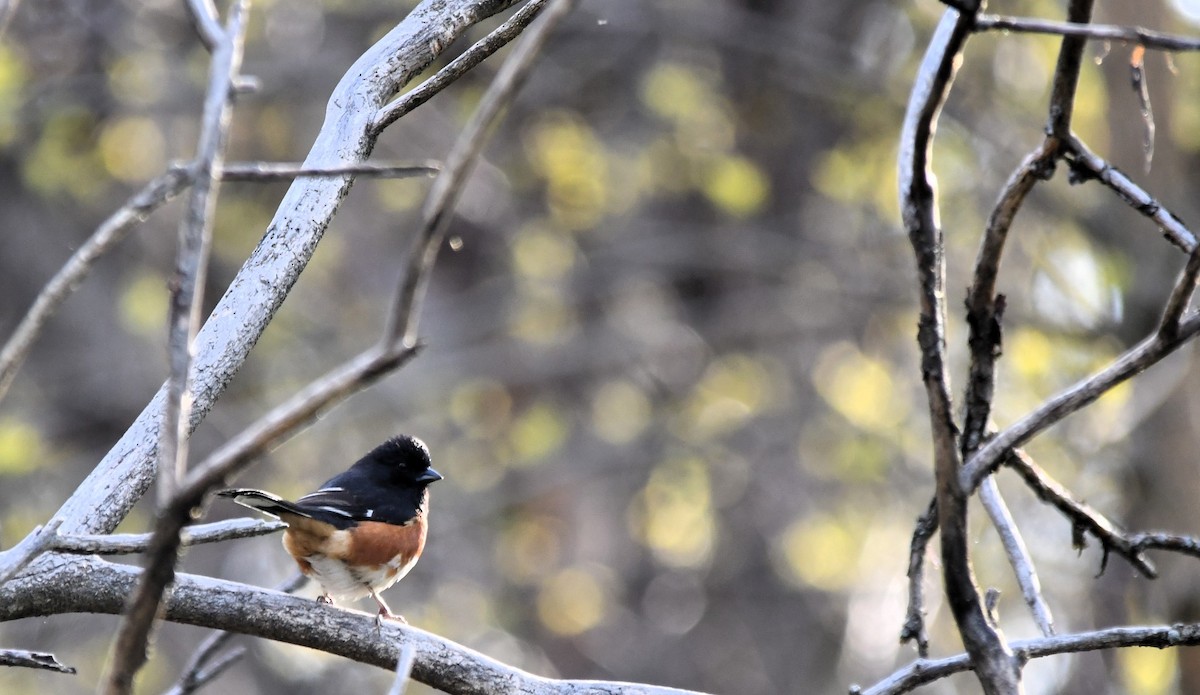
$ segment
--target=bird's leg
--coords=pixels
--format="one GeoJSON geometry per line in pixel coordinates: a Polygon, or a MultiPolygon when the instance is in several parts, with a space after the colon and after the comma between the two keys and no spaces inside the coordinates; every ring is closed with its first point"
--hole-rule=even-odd
{"type": "Polygon", "coordinates": [[[317,597],[317,603],[331,605],[335,603],[328,593],[323,593],[317,597]]]}
{"type": "Polygon", "coordinates": [[[370,595],[375,601],[379,607],[379,611],[375,619],[376,629],[380,630],[384,618],[398,621],[407,625],[406,619],[402,615],[393,614],[386,603],[374,589],[369,589],[370,595]]]}

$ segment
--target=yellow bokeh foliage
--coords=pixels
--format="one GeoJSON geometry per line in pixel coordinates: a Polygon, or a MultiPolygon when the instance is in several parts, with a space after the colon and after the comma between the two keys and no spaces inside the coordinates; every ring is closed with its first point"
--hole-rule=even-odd
{"type": "Polygon", "coordinates": [[[843,341],[829,346],[818,357],[812,375],[813,382],[818,392],[831,407],[853,424],[863,429],[882,433],[895,429],[904,419],[909,406],[893,376],[893,370],[890,364],[862,353],[854,344],[843,341]]]}
{"type": "Polygon", "coordinates": [[[46,446],[40,433],[32,424],[15,417],[0,418],[0,477],[24,475],[33,471],[44,463],[46,446]]]}
{"type": "Polygon", "coordinates": [[[604,618],[609,604],[606,588],[597,573],[598,568],[582,565],[563,569],[549,576],[542,584],[536,600],[537,612],[540,620],[549,630],[562,635],[571,636],[583,633],[599,625],[604,618]]]}
{"type": "Polygon", "coordinates": [[[710,475],[703,461],[693,457],[670,459],[654,468],[646,485],[630,505],[628,519],[633,536],[652,551],[657,559],[665,565],[676,567],[696,567],[705,565],[711,557],[716,529],[713,513],[710,475]]]}

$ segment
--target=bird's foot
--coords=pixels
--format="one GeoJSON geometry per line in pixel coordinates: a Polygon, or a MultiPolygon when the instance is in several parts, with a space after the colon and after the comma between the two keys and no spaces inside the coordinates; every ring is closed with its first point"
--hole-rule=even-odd
{"type": "Polygon", "coordinates": [[[407,625],[408,621],[401,615],[391,613],[388,609],[381,608],[375,618],[375,627],[377,632],[381,630],[384,619],[395,621],[407,625]]]}
{"type": "Polygon", "coordinates": [[[317,597],[316,601],[321,604],[333,605],[334,601],[328,594],[322,594],[317,597]]]}

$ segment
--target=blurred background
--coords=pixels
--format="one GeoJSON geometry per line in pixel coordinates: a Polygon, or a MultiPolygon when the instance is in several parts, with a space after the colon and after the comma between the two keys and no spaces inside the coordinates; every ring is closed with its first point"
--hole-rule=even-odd
{"type": "MultiPolygon", "coordinates": [[[[424,437],[445,480],[434,487],[430,546],[418,568],[386,596],[411,623],[540,674],[639,681],[725,693],[845,692],[850,683],[871,684],[916,655],[897,641],[904,614],[909,534],[932,494],[927,418],[916,353],[913,264],[895,204],[896,141],[915,66],[942,8],[936,1],[719,0],[714,2],[586,0],[559,32],[495,134],[456,214],[421,321],[426,350],[414,363],[294,437],[237,481],[292,496],[304,493],[398,431],[424,437]]],[[[192,156],[208,61],[176,0],[25,0],[0,41],[0,330],[6,338],[43,284],[106,216],[171,161],[192,156]]],[[[49,327],[0,408],[0,546],[10,546],[52,513],[131,422],[164,379],[167,289],[180,206],[162,208],[94,271],[49,327]]],[[[1153,327],[1183,259],[1149,223],[1096,184],[1069,187],[1064,172],[1036,191],[1016,222],[1000,283],[1009,303],[995,417],[1001,427],[1135,343],[1153,327]]],[[[289,300],[192,443],[199,458],[306,383],[377,340],[430,180],[358,181],[289,300]]],[[[1034,442],[1030,453],[1080,497],[1128,528],[1200,533],[1195,492],[1199,373],[1187,348],[1034,442]]],[[[1057,38],[992,34],[974,37],[937,137],[956,388],[963,382],[961,307],[982,225],[1004,179],[1040,140],[1057,38]]],[[[301,161],[321,123],[327,94],[356,56],[401,19],[411,0],[257,0],[252,9],[244,72],[261,79],[262,91],[237,101],[228,160],[301,161]]],[[[1185,220],[1199,219],[1195,183],[1200,147],[1200,61],[1149,51],[1146,62],[1156,128],[1153,168],[1145,172],[1144,127],[1129,77],[1129,46],[1093,44],[1083,71],[1074,129],[1185,220]]],[[[1072,550],[1070,525],[1002,472],[1001,484],[1034,553],[1060,631],[1200,619],[1195,561],[1156,556],[1163,578],[1146,582],[1116,557],[1101,577],[1099,549],[1072,550]]],[[[1027,669],[1030,693],[1200,693],[1196,650],[1141,650],[1044,659],[1027,669]]],[[[92,693],[116,623],[114,616],[64,615],[0,625],[0,646],[51,651],[80,670],[76,677],[13,669],[0,671],[3,693],[92,693]]],[[[213,687],[264,693],[383,692],[392,677],[385,671],[293,647],[240,638],[251,652],[213,687]]],[[[443,158],[499,64],[499,55],[386,131],[374,160],[443,158]]],[[[211,308],[263,232],[286,186],[229,182],[221,190],[208,295],[211,308]]],[[[295,571],[275,536],[190,550],[182,569],[272,587],[295,571]]],[[[974,511],[979,582],[1002,589],[1000,611],[1008,638],[1036,636],[991,527],[974,511]]],[[[1198,2],[1098,2],[1097,20],[1200,35],[1198,2]]],[[[169,625],[162,629],[139,691],[159,692],[171,684],[206,630],[169,625]]],[[[942,604],[935,552],[927,576],[933,656],[962,648],[942,604]]],[[[990,11],[1062,19],[1063,3],[994,1],[990,11]]],[[[120,530],[145,531],[153,512],[144,502],[120,530]]],[[[973,692],[973,679],[959,676],[926,691],[973,692]]],[[[217,502],[208,519],[243,515],[243,509],[217,502]]]]}

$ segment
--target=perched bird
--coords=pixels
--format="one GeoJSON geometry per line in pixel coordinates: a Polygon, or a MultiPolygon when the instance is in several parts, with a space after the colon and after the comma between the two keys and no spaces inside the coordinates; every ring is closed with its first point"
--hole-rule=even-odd
{"type": "Polygon", "coordinates": [[[426,543],[429,496],[428,485],[444,477],[431,467],[429,450],[420,439],[402,434],[373,449],[346,471],[325,482],[319,489],[291,503],[271,493],[254,489],[227,489],[217,494],[280,519],[288,524],[282,543],[302,572],[323,586],[318,602],[333,603],[333,598],[354,599],[371,596],[379,606],[377,623],[384,618],[405,619],[392,613],[379,594],[405,576],[417,562],[426,543]]]}

